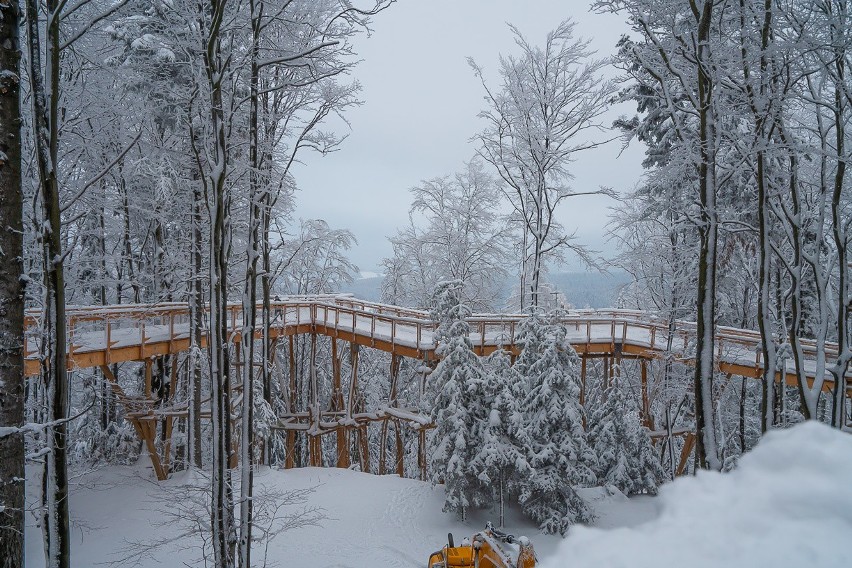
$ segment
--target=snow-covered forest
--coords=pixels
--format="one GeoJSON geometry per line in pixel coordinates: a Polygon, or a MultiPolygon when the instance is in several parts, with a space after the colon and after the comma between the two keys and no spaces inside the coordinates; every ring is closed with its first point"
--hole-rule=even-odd
{"type": "MultiPolygon", "coordinates": [[[[438,506],[431,517],[393,499],[381,519],[361,518],[393,552],[391,514],[405,513],[408,533],[447,534],[434,522],[473,532],[486,517],[501,529],[517,522],[546,544],[538,558],[548,566],[615,561],[591,527],[625,527],[631,510],[650,520],[660,506],[670,514],[619,540],[647,566],[653,542],[682,537],[690,515],[677,505],[708,490],[730,505],[760,493],[753,476],[771,474],[773,486],[788,492],[782,469],[801,455],[815,466],[801,472],[832,486],[809,499],[808,486],[789,490],[789,506],[778,506],[779,539],[811,538],[826,527],[852,526],[841,506],[852,494],[835,474],[849,464],[819,452],[849,451],[852,345],[852,74],[852,5],[846,0],[595,0],[583,8],[623,23],[623,36],[608,54],[592,50],[589,34],[564,11],[547,15],[551,31],[540,38],[511,23],[502,29],[509,47],[466,61],[482,104],[458,167],[396,189],[409,197],[409,215],[383,215],[390,253],[381,259],[381,304],[339,294],[357,275],[354,230],[299,213],[300,170],[347,151],[348,114],[366,102],[359,79],[360,43],[408,0],[0,0],[0,568],[81,566],[91,562],[146,566],[171,548],[197,551],[179,562],[221,568],[288,564],[288,548],[333,547],[320,530],[362,490],[378,503],[385,487],[438,506]],[[630,275],[610,310],[582,310],[570,304],[554,276],[567,261],[630,275]],[[158,503],[150,512],[151,533],[103,537],[92,503],[122,509],[142,504],[99,501],[98,486],[144,500],[129,473],[150,482],[158,503]],[[575,185],[576,166],[618,145],[643,151],[643,175],[624,187],[575,185]],[[611,203],[605,230],[618,252],[595,250],[563,216],[591,196],[611,203]],[[83,550],[76,535],[89,531],[105,555],[83,550]],[[823,515],[837,523],[796,525],[823,515]],[[313,468],[341,468],[354,472],[318,473],[313,468]]],[[[810,541],[798,561],[827,567],[851,559],[841,551],[810,541]]],[[[395,552],[389,563],[421,565],[442,542],[405,542],[418,557],[395,552]]],[[[377,553],[353,545],[345,566],[372,566],[377,553]]],[[[663,557],[662,565],[687,561],[697,549],[663,557]]],[[[368,201],[372,195],[337,194],[329,199],[368,201]]],[[[704,519],[729,518],[716,509],[704,519]]]]}

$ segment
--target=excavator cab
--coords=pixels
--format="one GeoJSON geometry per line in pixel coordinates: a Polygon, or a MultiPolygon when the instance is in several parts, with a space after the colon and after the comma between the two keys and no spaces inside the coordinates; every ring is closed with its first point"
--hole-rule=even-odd
{"type": "Polygon", "coordinates": [[[532,543],[525,537],[516,538],[512,535],[501,532],[494,528],[489,521],[484,530],[473,535],[471,539],[464,539],[460,546],[455,546],[452,533],[448,533],[448,544],[438,551],[431,554],[427,564],[427,568],[534,568],[536,564],[536,558],[532,543]]]}

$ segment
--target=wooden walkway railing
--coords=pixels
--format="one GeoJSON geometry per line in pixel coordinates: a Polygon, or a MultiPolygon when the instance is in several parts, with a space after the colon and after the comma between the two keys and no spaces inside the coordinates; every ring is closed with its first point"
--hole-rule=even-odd
{"type": "MultiPolygon", "coordinates": [[[[433,357],[435,323],[430,320],[427,312],[363,301],[344,295],[290,297],[272,303],[273,319],[271,334],[275,337],[306,333],[315,333],[338,338],[403,356],[428,359],[433,357]]],[[[68,369],[76,370],[129,361],[143,361],[160,356],[189,350],[189,307],[182,303],[113,305],[68,308],[68,369]]],[[[562,318],[569,330],[569,339],[579,354],[589,356],[618,356],[653,359],[669,353],[689,363],[696,331],[694,322],[677,321],[669,343],[669,322],[646,312],[631,310],[571,310],[562,318]]],[[[759,332],[720,326],[717,331],[717,359],[721,372],[755,378],[761,377],[763,366],[759,332]]],[[[517,351],[516,338],[522,315],[476,314],[469,318],[472,342],[477,353],[487,354],[500,347],[517,351]]],[[[38,311],[28,311],[26,318],[26,373],[30,376],[39,373],[38,311]]],[[[231,336],[239,342],[242,329],[240,304],[228,306],[231,336]]],[[[813,379],[817,347],[813,341],[803,340],[807,376],[813,379]]],[[[786,382],[796,385],[797,379],[792,361],[786,361],[786,382]]],[[[826,362],[837,355],[837,345],[830,344],[825,348],[826,362]]],[[[826,372],[825,388],[833,388],[832,376],[826,372]]]]}

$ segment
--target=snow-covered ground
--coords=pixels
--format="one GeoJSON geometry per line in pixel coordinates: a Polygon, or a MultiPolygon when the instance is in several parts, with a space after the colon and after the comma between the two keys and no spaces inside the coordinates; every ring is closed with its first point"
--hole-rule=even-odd
{"type": "Polygon", "coordinates": [[[595,528],[575,527],[553,556],[545,561],[544,568],[582,567],[611,568],[675,567],[704,568],[738,567],[759,568],[838,568],[852,566],[852,436],[813,422],[768,434],[753,451],[742,458],[738,469],[728,474],[702,473],[695,477],[682,478],[663,488],[658,498],[659,514],[645,523],[634,527],[605,530],[595,528]]]}
{"type": "MultiPolygon", "coordinates": [[[[739,469],[727,475],[702,474],[694,478],[683,478],[664,488],[660,496],[628,499],[592,490],[584,491],[599,515],[596,528],[574,527],[566,540],[541,535],[513,511],[506,522],[510,531],[530,536],[545,567],[675,567],[838,567],[852,564],[852,437],[812,423],[770,434],[753,452],[744,458],[739,469]]],[[[375,476],[347,470],[306,468],[286,471],[262,469],[256,478],[259,508],[263,508],[264,497],[287,491],[313,489],[307,505],[320,508],[324,518],[316,524],[283,532],[267,546],[255,549],[256,565],[263,566],[264,553],[271,565],[294,567],[423,567],[429,553],[441,547],[450,531],[458,537],[477,531],[495,514],[481,511],[464,524],[441,512],[442,490],[426,483],[390,476],[375,476]]],[[[203,566],[200,536],[180,537],[189,527],[186,511],[194,510],[204,520],[204,510],[190,506],[205,481],[198,474],[178,476],[158,484],[142,462],[136,467],[111,467],[77,477],[71,500],[73,519],[73,566],[89,567],[104,565],[152,567],[203,566]],[[140,548],[149,551],[131,563],[127,555],[140,548]]],[[[31,525],[27,535],[27,566],[43,567],[39,529],[31,525]]]]}

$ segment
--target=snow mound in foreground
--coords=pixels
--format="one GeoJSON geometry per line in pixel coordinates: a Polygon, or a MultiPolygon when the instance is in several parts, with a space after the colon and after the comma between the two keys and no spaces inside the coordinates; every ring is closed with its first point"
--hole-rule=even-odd
{"type": "Polygon", "coordinates": [[[808,422],[783,431],[770,432],[754,450],[743,457],[738,468],[730,473],[701,472],[695,477],[681,478],[661,489],[658,504],[661,513],[651,521],[634,527],[604,530],[579,526],[573,527],[554,555],[543,563],[544,568],[578,567],[615,568],[667,567],[714,568],[730,567],[767,568],[796,567],[833,568],[852,565],[852,550],[848,540],[852,532],[852,436],[814,422],[808,422]]]}

